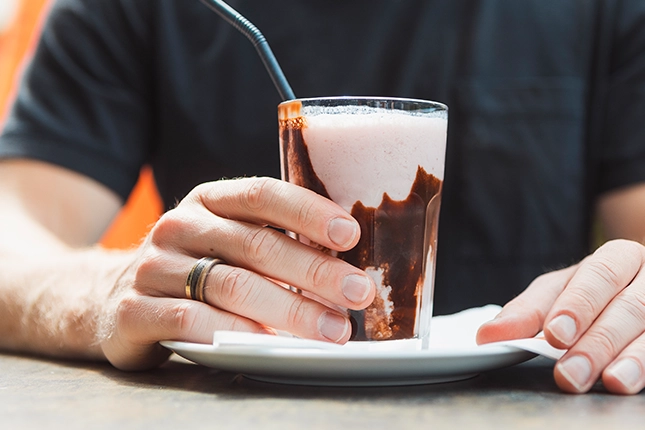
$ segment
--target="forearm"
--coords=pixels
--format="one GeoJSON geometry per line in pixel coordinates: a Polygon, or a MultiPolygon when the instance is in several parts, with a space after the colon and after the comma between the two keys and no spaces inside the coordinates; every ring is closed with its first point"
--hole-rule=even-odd
{"type": "Polygon", "coordinates": [[[0,262],[0,333],[0,349],[74,358],[103,359],[99,343],[101,336],[109,335],[111,305],[119,287],[118,282],[121,275],[135,259],[135,252],[110,251],[96,247],[82,250],[73,250],[48,254],[39,253],[29,258],[4,255],[0,262]]]}

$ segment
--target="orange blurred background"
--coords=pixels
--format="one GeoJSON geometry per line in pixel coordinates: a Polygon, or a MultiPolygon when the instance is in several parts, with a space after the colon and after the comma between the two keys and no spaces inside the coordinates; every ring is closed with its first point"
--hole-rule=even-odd
{"type": "MultiPolygon", "coordinates": [[[[47,12],[51,0],[0,0],[18,2],[10,22],[0,30],[0,118],[3,122],[8,109],[14,96],[16,84],[20,77],[23,66],[33,52],[42,21],[47,12]]],[[[121,212],[101,241],[102,245],[109,248],[128,248],[138,244],[161,214],[163,206],[157,192],[152,173],[150,167],[144,167],[136,186],[121,212]]]]}

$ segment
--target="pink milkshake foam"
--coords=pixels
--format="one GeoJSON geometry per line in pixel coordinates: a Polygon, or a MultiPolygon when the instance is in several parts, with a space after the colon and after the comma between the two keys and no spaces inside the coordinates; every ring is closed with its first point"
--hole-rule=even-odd
{"type": "Polygon", "coordinates": [[[408,196],[420,165],[426,172],[441,180],[444,176],[444,161],[447,127],[446,117],[421,116],[398,111],[366,107],[344,106],[340,107],[303,107],[302,115],[306,118],[307,127],[303,128],[303,137],[307,145],[312,166],[316,174],[325,186],[331,199],[349,211],[358,200],[367,207],[378,207],[385,192],[392,200],[400,201],[408,196]]]}

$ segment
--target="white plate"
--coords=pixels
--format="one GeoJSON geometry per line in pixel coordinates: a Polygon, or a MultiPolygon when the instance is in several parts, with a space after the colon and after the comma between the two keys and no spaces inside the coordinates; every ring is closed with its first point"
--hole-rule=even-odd
{"type": "Polygon", "coordinates": [[[339,348],[331,350],[256,346],[252,345],[219,347],[212,345],[170,341],[164,341],[160,343],[188,360],[217,369],[243,374],[250,378],[263,381],[303,385],[360,386],[412,385],[454,381],[470,378],[482,372],[517,364],[532,358],[536,354],[508,346],[494,345],[455,347],[438,346],[428,350],[372,351],[339,348]]]}

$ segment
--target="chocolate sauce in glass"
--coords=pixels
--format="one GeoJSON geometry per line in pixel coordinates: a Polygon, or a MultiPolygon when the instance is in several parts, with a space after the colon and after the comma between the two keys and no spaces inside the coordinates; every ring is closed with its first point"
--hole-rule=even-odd
{"type": "MultiPolygon", "coordinates": [[[[430,201],[441,193],[442,181],[419,166],[409,194],[403,201],[392,200],[385,192],[378,207],[366,207],[358,200],[352,207],[351,214],[361,225],[361,238],[355,248],[343,253],[338,253],[338,257],[361,269],[382,271],[382,284],[392,288],[386,300],[393,304],[391,314],[386,311],[386,302],[378,293],[373,303],[364,311],[350,311],[353,331],[351,340],[388,340],[412,338],[415,334],[415,326],[425,279],[423,270],[428,252],[434,252],[435,234],[436,229],[425,223],[436,223],[437,211],[428,209],[430,201]]],[[[329,199],[329,194],[313,168],[302,132],[306,124],[304,117],[280,119],[280,134],[283,150],[284,179],[295,184],[308,188],[329,199]]]]}

